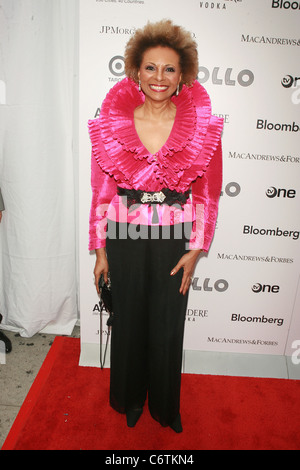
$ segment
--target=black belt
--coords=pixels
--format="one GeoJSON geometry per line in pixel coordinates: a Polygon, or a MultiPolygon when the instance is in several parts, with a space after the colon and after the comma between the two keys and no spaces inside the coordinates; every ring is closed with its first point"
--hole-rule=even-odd
{"type": "Polygon", "coordinates": [[[117,187],[117,192],[119,196],[126,196],[126,205],[129,210],[133,205],[148,204],[148,206],[154,204],[153,209],[153,216],[152,223],[158,223],[159,221],[156,204],[178,205],[182,209],[187,200],[189,196],[190,192],[180,193],[176,191],[165,188],[158,192],[148,192],[140,190],[128,189],[117,187]]]}

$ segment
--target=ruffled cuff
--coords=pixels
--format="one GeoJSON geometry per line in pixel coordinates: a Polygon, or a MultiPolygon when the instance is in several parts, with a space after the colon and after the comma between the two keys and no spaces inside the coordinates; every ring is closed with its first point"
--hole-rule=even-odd
{"type": "Polygon", "coordinates": [[[107,212],[111,201],[116,193],[117,185],[113,177],[103,172],[92,153],[91,166],[91,175],[92,197],[89,221],[89,250],[92,250],[104,247],[106,243],[107,212]]]}
{"type": "Polygon", "coordinates": [[[190,249],[201,249],[204,251],[208,252],[213,238],[217,219],[219,202],[222,186],[222,151],[221,140],[214,154],[207,170],[202,177],[197,179],[192,186],[192,198],[194,210],[196,214],[194,235],[195,234],[194,240],[191,238],[190,246],[194,247],[190,249]]]}

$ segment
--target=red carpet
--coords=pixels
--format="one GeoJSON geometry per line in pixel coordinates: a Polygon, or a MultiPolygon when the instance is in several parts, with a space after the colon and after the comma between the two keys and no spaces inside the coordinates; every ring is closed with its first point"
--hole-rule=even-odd
{"type": "Polygon", "coordinates": [[[168,428],[163,428],[152,419],[146,406],[142,417],[134,429],[127,428],[125,416],[120,415],[110,408],[108,401],[109,387],[109,370],[78,367],[80,344],[78,339],[57,337],[25,401],[1,450],[184,450],[246,450],[250,449],[271,450],[300,450],[300,381],[195,375],[184,374],[182,378],[182,421],[184,430],[182,434],[177,434],[168,428]]]}

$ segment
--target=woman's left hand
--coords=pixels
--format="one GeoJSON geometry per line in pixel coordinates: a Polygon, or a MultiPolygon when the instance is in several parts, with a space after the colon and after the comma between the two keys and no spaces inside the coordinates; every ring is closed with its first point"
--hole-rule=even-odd
{"type": "Polygon", "coordinates": [[[179,292],[185,295],[189,289],[194,271],[196,263],[197,263],[198,257],[202,250],[192,250],[182,256],[182,257],[177,264],[173,269],[170,274],[172,276],[176,275],[181,268],[183,268],[183,273],[182,280],[179,292]]]}

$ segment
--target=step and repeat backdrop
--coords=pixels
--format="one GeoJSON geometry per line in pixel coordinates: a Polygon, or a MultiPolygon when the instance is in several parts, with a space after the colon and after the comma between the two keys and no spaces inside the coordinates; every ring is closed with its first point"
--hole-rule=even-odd
{"type": "MultiPolygon", "coordinates": [[[[180,0],[80,0],[80,275],[80,289],[82,358],[99,343],[99,303],[93,282],[94,254],[88,252],[88,221],[91,197],[90,182],[90,144],[86,121],[99,115],[101,104],[110,88],[124,77],[124,46],[136,29],[151,21],[169,18],[192,32],[199,47],[199,82],[207,89],[212,101],[213,114],[224,117],[223,148],[223,184],[216,232],[208,255],[201,256],[194,275],[186,314],[185,349],[279,355],[292,355],[300,345],[299,241],[300,219],[300,112],[300,38],[299,33],[300,1],[266,0],[222,0],[218,1],[180,0]]],[[[80,361],[86,365],[97,363],[98,357],[91,358],[80,361]]],[[[104,327],[102,336],[105,342],[106,331],[104,327]]]]}

